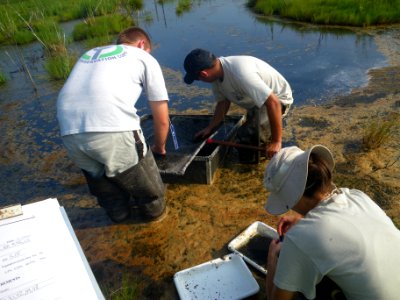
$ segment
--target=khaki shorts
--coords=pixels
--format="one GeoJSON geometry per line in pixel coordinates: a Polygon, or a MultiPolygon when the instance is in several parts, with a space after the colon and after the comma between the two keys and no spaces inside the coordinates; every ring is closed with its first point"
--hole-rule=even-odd
{"type": "MultiPolygon", "coordinates": [[[[124,171],[137,164],[139,160],[136,143],[132,131],[124,132],[92,132],[69,135],[62,137],[64,145],[70,157],[78,167],[88,172],[94,177],[98,177],[104,174],[108,177],[112,177],[124,171]]],[[[143,144],[146,145],[142,131],[138,130],[139,137],[143,144]]],[[[148,147],[145,146],[143,155],[146,154],[148,147]]]]}

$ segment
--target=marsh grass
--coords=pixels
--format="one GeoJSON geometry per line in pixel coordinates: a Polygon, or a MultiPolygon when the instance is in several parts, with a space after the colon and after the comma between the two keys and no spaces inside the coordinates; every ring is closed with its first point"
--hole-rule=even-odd
{"type": "Polygon", "coordinates": [[[76,60],[76,55],[71,54],[67,49],[68,41],[58,23],[53,19],[47,20],[41,19],[41,22],[39,22],[33,26],[21,16],[20,16],[35,38],[42,45],[46,57],[45,68],[51,79],[56,80],[66,79],[70,73],[76,60]]]}
{"type": "Polygon", "coordinates": [[[249,0],[247,4],[257,12],[266,15],[278,15],[282,17],[293,19],[299,21],[309,22],[319,24],[332,25],[366,26],[396,23],[400,22],[400,0],[383,1],[369,0],[249,0]]]}
{"type": "Polygon", "coordinates": [[[58,80],[63,80],[67,79],[76,61],[77,57],[73,55],[69,54],[56,54],[58,55],[53,55],[48,58],[45,63],[45,68],[49,75],[51,79],[58,80]]]}
{"type": "Polygon", "coordinates": [[[125,28],[130,26],[134,24],[133,19],[120,15],[106,15],[108,16],[92,17],[88,18],[82,23],[76,25],[73,31],[72,36],[75,41],[78,41],[116,34],[123,30],[125,28]]]}
{"type": "Polygon", "coordinates": [[[6,83],[7,82],[7,78],[5,74],[1,71],[0,72],[0,85],[2,85],[6,83]]]}
{"type": "Polygon", "coordinates": [[[190,11],[192,5],[190,0],[179,0],[177,5],[176,8],[176,13],[177,15],[181,15],[185,12],[190,11]]]}
{"type": "Polygon", "coordinates": [[[12,26],[12,30],[0,30],[0,43],[10,43],[9,37],[11,33],[13,37],[11,44],[15,44],[15,42],[19,45],[27,44],[36,40],[31,31],[27,26],[27,22],[31,28],[39,27],[44,24],[49,20],[53,21],[57,23],[66,21],[105,15],[116,14],[120,9],[120,2],[123,0],[61,0],[57,1],[41,0],[16,0],[12,1],[0,1],[0,27],[10,29],[12,26]]]}
{"type": "Polygon", "coordinates": [[[362,141],[363,148],[367,151],[379,148],[380,147],[387,142],[393,137],[393,133],[396,128],[400,126],[400,115],[393,113],[388,119],[384,120],[380,119],[372,121],[365,129],[362,141]]]}
{"type": "Polygon", "coordinates": [[[123,273],[121,281],[120,286],[115,289],[108,287],[107,286],[103,288],[103,291],[107,299],[112,300],[134,300],[139,299],[140,288],[139,284],[138,279],[127,273],[123,273]]]}
{"type": "Polygon", "coordinates": [[[120,5],[126,16],[132,17],[144,8],[143,0],[121,0],[120,3],[120,5]]]}

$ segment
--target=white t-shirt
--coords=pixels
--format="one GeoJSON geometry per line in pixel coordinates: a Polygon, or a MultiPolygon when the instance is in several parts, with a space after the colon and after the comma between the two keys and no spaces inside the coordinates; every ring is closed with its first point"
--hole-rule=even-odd
{"type": "Polygon", "coordinates": [[[218,102],[226,99],[246,109],[250,109],[254,107],[260,108],[265,102],[272,92],[277,96],[280,102],[284,105],[289,105],[293,103],[292,91],[289,84],[283,76],[275,69],[267,63],[257,58],[249,56],[231,56],[227,57],[219,57],[224,73],[224,78],[222,82],[218,81],[213,82],[213,91],[218,102]]]}
{"type": "Polygon", "coordinates": [[[399,299],[400,285],[400,232],[394,225],[390,219],[367,195],[360,191],[343,188],[340,193],[322,202],[288,231],[283,242],[274,279],[275,285],[282,289],[301,292],[309,299],[315,298],[315,285],[326,275],[340,287],[348,299],[375,299],[399,299]]]}
{"type": "Polygon", "coordinates": [[[156,101],[169,100],[161,68],[155,58],[145,51],[136,47],[124,45],[111,45],[109,46],[95,48],[87,52],[78,60],[58,97],[57,104],[57,117],[59,121],[62,136],[72,134],[87,132],[115,132],[128,131],[140,129],[140,117],[137,115],[135,105],[140,96],[143,88],[149,101],[156,101]]]}

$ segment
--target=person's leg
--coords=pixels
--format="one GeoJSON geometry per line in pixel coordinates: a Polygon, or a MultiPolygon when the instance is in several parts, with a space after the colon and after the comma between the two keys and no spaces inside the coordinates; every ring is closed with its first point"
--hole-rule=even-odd
{"type": "MultiPolygon", "coordinates": [[[[129,204],[130,196],[127,192],[111,181],[105,175],[106,171],[110,172],[110,167],[104,164],[114,160],[117,162],[111,164],[112,168],[119,169],[126,162],[119,159],[113,159],[113,155],[121,152],[120,147],[115,147],[120,150],[115,150],[114,145],[119,145],[123,139],[120,133],[86,133],[82,134],[76,134],[63,137],[63,141],[69,155],[76,165],[81,168],[85,177],[91,194],[96,197],[99,205],[105,209],[110,219],[117,223],[126,220],[130,214],[130,208],[129,204]]],[[[130,155],[121,155],[125,158],[130,155]]],[[[129,160],[134,161],[132,157],[129,160]]]]}
{"type": "Polygon", "coordinates": [[[136,202],[135,205],[135,210],[138,215],[148,221],[155,219],[162,215],[165,210],[166,205],[164,196],[165,188],[160,175],[159,170],[154,159],[152,152],[148,150],[145,156],[134,166],[117,175],[109,178],[114,182],[131,195],[136,202]]]}
{"type": "Polygon", "coordinates": [[[88,172],[82,169],[83,173],[85,177],[91,194],[96,197],[99,205],[105,209],[107,214],[113,222],[117,222],[116,223],[124,221],[129,218],[130,214],[130,208],[129,203],[130,195],[110,180],[104,175],[99,177],[95,177],[91,176],[88,172]]]}
{"type": "MultiPolygon", "coordinates": [[[[160,174],[152,153],[149,149],[145,142],[143,134],[140,130],[135,132],[97,133],[89,133],[77,135],[76,139],[81,139],[75,144],[79,144],[79,150],[88,157],[102,165],[105,173],[105,178],[115,184],[122,190],[125,195],[129,195],[130,200],[136,203],[129,203],[133,209],[144,217],[155,218],[162,214],[165,208],[164,190],[165,190],[160,174]]],[[[81,157],[77,161],[79,166],[93,175],[90,171],[95,169],[81,157]]]]}
{"type": "MultiPolygon", "coordinates": [[[[259,120],[260,122],[259,110],[258,108],[254,108],[247,111],[246,118],[246,122],[238,130],[236,136],[236,142],[239,144],[258,146],[260,145],[260,131],[259,120]]],[[[240,163],[259,163],[259,152],[253,150],[242,148],[237,147],[237,149],[240,163]]]]}

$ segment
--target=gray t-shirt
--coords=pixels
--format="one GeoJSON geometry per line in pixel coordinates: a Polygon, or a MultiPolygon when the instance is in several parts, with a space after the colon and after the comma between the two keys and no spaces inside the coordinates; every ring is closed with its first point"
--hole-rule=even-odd
{"type": "Polygon", "coordinates": [[[226,99],[246,109],[256,107],[260,108],[272,92],[277,96],[280,102],[284,105],[289,105],[293,103],[292,91],[289,84],[283,76],[275,69],[267,63],[257,58],[249,56],[231,56],[227,57],[219,57],[224,73],[224,78],[222,82],[218,81],[213,82],[213,91],[218,102],[226,99]]]}
{"type": "Polygon", "coordinates": [[[315,285],[320,282],[323,276],[327,276],[338,284],[348,299],[375,299],[399,299],[400,275],[398,268],[400,264],[400,232],[394,225],[388,216],[363,192],[357,190],[342,188],[341,192],[322,202],[289,230],[282,245],[274,280],[275,285],[282,289],[301,292],[309,299],[315,298],[315,285]]]}

